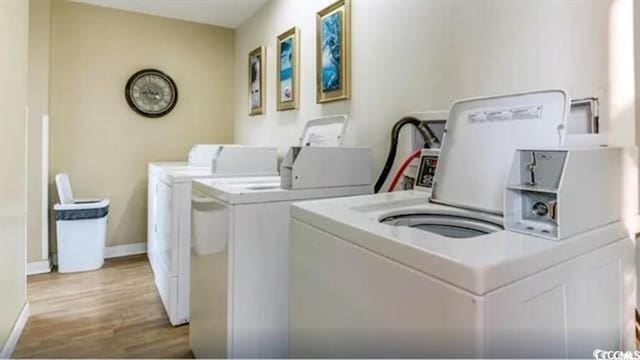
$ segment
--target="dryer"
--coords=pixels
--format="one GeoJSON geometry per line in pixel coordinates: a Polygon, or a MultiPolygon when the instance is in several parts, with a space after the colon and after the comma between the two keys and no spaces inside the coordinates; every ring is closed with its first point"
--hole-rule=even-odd
{"type": "MultiPolygon", "coordinates": [[[[427,181],[415,185],[432,185],[432,191],[408,191],[340,199],[294,203],[291,210],[291,240],[290,325],[291,356],[298,358],[452,358],[554,358],[591,357],[594,348],[630,350],[634,348],[635,269],[634,246],[620,219],[622,204],[621,148],[564,148],[564,125],[569,102],[564,91],[552,90],[464,100],[453,103],[434,178],[432,168],[421,172],[427,181]]],[[[422,164],[430,166],[429,154],[424,154],[422,164]]]]}
{"type": "Polygon", "coordinates": [[[148,164],[148,207],[147,254],[154,276],[154,280],[171,324],[175,326],[189,322],[189,278],[191,206],[191,183],[194,178],[216,178],[234,176],[264,176],[277,174],[277,153],[275,148],[238,146],[234,145],[195,145],[190,153],[188,162],[157,162],[148,164]]]}

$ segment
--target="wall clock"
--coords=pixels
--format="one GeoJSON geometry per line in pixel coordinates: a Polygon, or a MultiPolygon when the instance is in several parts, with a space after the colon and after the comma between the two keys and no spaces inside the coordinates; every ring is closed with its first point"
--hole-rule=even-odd
{"type": "Polygon", "coordinates": [[[126,84],[125,91],[125,97],[132,110],[144,116],[154,118],[163,116],[171,112],[178,100],[178,93],[177,88],[173,80],[166,74],[161,71],[154,69],[145,69],[137,72],[130,77],[126,84]]]}

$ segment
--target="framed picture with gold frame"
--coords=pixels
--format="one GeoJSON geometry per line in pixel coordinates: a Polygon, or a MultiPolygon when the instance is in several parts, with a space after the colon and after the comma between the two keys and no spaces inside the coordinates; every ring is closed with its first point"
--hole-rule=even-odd
{"type": "Polygon", "coordinates": [[[317,12],[316,17],[316,102],[321,103],[349,99],[351,95],[350,90],[350,0],[340,0],[317,12]]]}
{"type": "Polygon", "coordinates": [[[248,66],[249,104],[250,110],[249,115],[256,115],[263,114],[265,110],[265,48],[261,46],[249,52],[248,59],[248,66]]]}
{"type": "Polygon", "coordinates": [[[298,109],[299,99],[299,64],[299,31],[297,27],[293,27],[277,36],[277,43],[276,47],[277,55],[277,82],[276,80],[277,108],[278,111],[298,109]]]}

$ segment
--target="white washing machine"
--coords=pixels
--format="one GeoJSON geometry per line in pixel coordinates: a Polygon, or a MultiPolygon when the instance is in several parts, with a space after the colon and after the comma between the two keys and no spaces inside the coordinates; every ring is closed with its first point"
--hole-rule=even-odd
{"type": "Polygon", "coordinates": [[[352,196],[372,193],[371,152],[370,148],[333,146],[318,146],[322,144],[338,144],[344,128],[344,118],[309,122],[300,142],[314,146],[292,147],[283,161],[281,170],[282,176],[254,179],[201,179],[193,181],[192,218],[193,232],[191,263],[191,306],[190,345],[197,358],[287,358],[289,351],[288,331],[289,327],[289,210],[291,202],[301,200],[352,196]]]}
{"type": "Polygon", "coordinates": [[[171,324],[175,326],[189,322],[189,274],[191,207],[191,183],[194,178],[214,178],[234,176],[264,176],[277,174],[277,153],[275,148],[236,146],[238,145],[195,145],[190,153],[188,162],[181,162],[150,163],[148,167],[148,218],[147,253],[154,275],[154,280],[171,324]]]}
{"type": "MultiPolygon", "coordinates": [[[[452,107],[435,177],[421,185],[433,185],[433,191],[410,191],[296,203],[291,208],[291,240],[290,327],[291,356],[297,358],[452,358],[591,358],[594,348],[634,350],[635,266],[634,245],[620,221],[622,204],[621,148],[561,149],[568,101],[563,91],[542,91],[528,93],[458,101],[452,107]]],[[[418,178],[430,173],[428,154],[418,178]]]]}

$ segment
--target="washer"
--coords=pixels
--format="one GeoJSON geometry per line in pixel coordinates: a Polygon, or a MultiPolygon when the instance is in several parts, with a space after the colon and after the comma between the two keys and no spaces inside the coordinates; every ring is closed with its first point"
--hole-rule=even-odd
{"type": "Polygon", "coordinates": [[[634,349],[635,269],[634,245],[621,222],[621,149],[563,149],[564,125],[569,103],[563,91],[542,91],[459,101],[452,105],[432,191],[410,191],[296,203],[291,208],[291,230],[290,336],[292,358],[473,358],[556,358],[591,357],[593,349],[634,349]]]}
{"type": "Polygon", "coordinates": [[[313,145],[292,147],[284,159],[281,168],[282,177],[272,177],[240,180],[232,179],[199,179],[193,181],[193,236],[191,262],[191,306],[190,345],[197,358],[287,358],[289,353],[289,231],[290,205],[293,201],[372,194],[371,150],[367,148],[338,146],[346,123],[346,116],[332,119],[312,120],[305,128],[301,143],[313,145]],[[327,178],[326,173],[335,175],[327,178]]]}
{"type": "Polygon", "coordinates": [[[195,145],[190,153],[188,162],[169,162],[149,163],[148,168],[148,218],[147,255],[154,274],[154,280],[171,324],[175,326],[187,323],[189,319],[189,271],[191,208],[191,183],[194,178],[214,178],[234,176],[264,176],[277,174],[277,153],[275,148],[251,147],[232,145],[195,145]]]}

